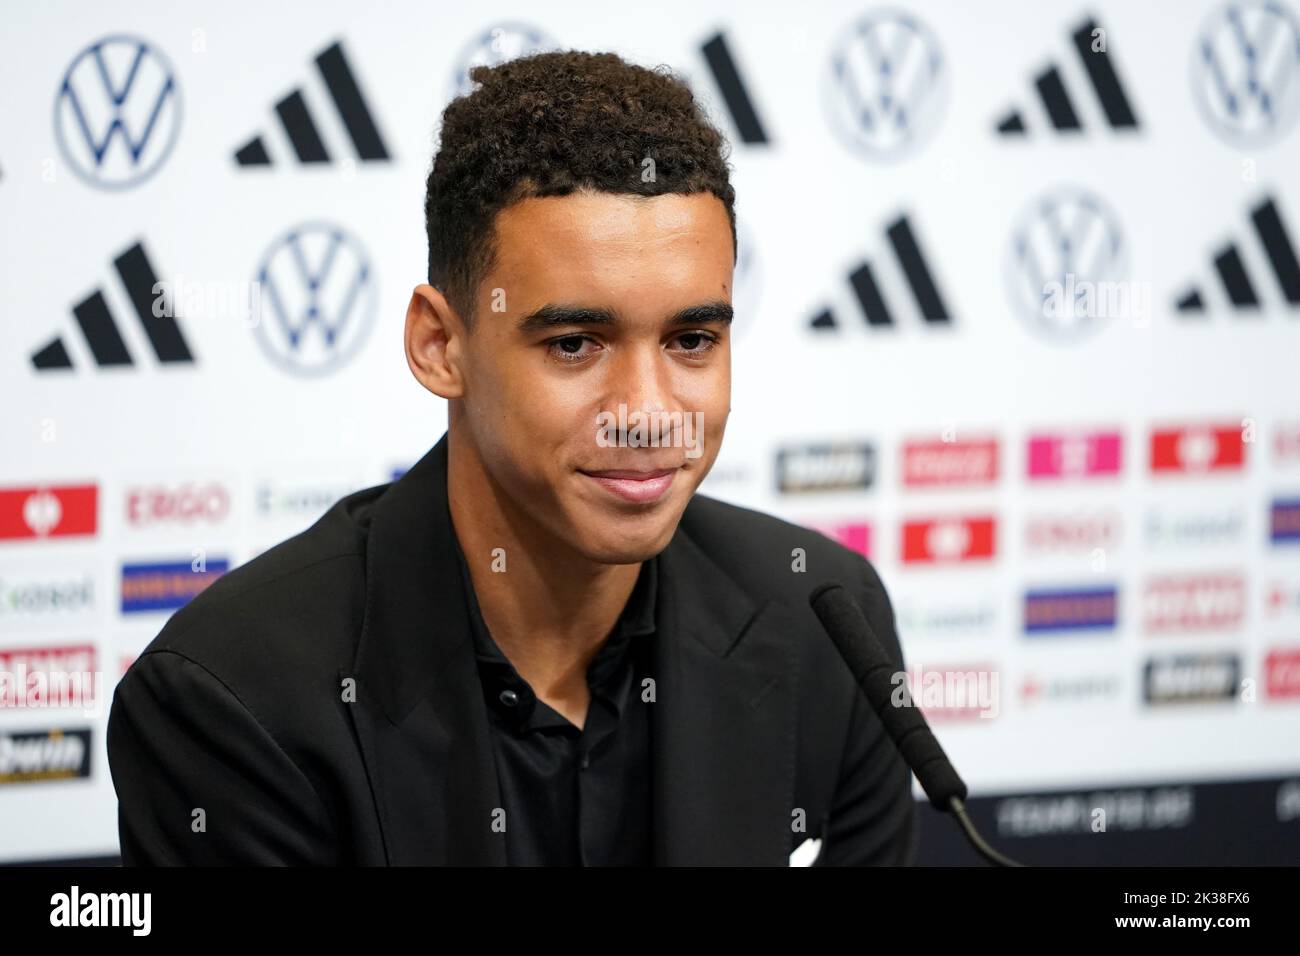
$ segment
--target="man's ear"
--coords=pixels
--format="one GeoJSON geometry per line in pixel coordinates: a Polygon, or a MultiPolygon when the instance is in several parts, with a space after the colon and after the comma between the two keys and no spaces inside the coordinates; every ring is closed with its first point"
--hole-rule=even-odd
{"type": "Polygon", "coordinates": [[[409,367],[418,381],[431,392],[447,400],[463,396],[464,388],[461,359],[465,333],[464,323],[439,290],[428,284],[421,284],[414,289],[408,308],[405,326],[405,351],[409,367]]]}

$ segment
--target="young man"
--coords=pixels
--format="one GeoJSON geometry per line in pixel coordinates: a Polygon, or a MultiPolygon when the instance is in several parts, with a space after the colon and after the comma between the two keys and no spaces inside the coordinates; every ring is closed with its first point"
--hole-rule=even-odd
{"type": "Polygon", "coordinates": [[[173,617],[117,687],[107,738],[125,863],[644,865],[707,864],[786,865],[806,839],[818,865],[911,863],[917,835],[909,773],[806,601],[817,584],[836,579],[848,586],[902,668],[889,598],[870,563],[811,531],[694,493],[716,459],[730,408],[729,324],[737,238],[723,141],[678,79],[605,54],[543,53],[471,73],[479,87],[447,106],[426,195],[430,282],[414,289],[406,317],[406,358],[418,381],[450,404],[448,433],[400,480],[345,496],[310,528],[224,576],[173,617]]]}

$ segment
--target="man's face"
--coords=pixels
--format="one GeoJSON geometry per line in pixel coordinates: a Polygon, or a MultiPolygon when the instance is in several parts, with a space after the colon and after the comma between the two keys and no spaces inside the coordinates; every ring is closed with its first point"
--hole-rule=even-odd
{"type": "Polygon", "coordinates": [[[496,217],[497,266],[480,284],[473,326],[464,343],[462,416],[485,468],[510,502],[511,510],[591,560],[611,564],[638,563],[666,547],[689,500],[716,460],[730,406],[729,322],[734,260],[730,225],[723,203],[710,193],[645,197],[581,192],[563,197],[530,198],[506,208],[496,217]]]}

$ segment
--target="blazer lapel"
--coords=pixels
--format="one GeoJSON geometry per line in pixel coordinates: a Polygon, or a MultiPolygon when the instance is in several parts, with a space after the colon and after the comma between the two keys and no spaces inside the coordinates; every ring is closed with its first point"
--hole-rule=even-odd
{"type": "Polygon", "coordinates": [[[680,529],[660,557],[661,586],[656,614],[660,624],[654,645],[656,701],[652,706],[655,861],[656,865],[788,865],[791,840],[797,710],[798,661],[791,636],[801,625],[776,603],[757,604],[680,529]]]}
{"type": "Polygon", "coordinates": [[[446,435],[380,498],[372,514],[367,547],[367,589],[363,628],[353,669],[357,685],[357,701],[349,706],[379,810],[387,864],[505,865],[505,835],[493,828],[493,813],[501,804],[486,709],[477,672],[464,592],[455,558],[446,489],[446,435]]]}

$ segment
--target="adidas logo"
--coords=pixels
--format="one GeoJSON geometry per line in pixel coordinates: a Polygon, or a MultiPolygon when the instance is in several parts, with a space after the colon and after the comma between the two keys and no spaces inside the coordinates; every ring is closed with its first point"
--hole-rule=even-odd
{"type": "MultiPolygon", "coordinates": [[[[1092,88],[1107,124],[1113,129],[1136,129],[1139,124],[1107,48],[1107,33],[1091,17],[1072,32],[1071,39],[1088,83],[1092,88]]],[[[1057,132],[1079,132],[1085,127],[1076,103],[1068,92],[1062,67],[1050,64],[1033,79],[1037,95],[1050,126],[1057,132]]],[[[1024,113],[1015,106],[996,123],[997,132],[1004,136],[1022,136],[1027,134],[1024,113]]]]}
{"type": "MultiPolygon", "coordinates": [[[[391,159],[340,43],[336,42],[316,56],[315,63],[321,79],[357,157],[362,161],[385,161],[391,159]]],[[[332,159],[321,131],[314,120],[302,87],[291,92],[275,104],[274,108],[285,136],[300,164],[329,163],[332,159]]],[[[235,162],[242,167],[272,165],[263,136],[259,134],[235,151],[235,162]]]]}
{"type": "MultiPolygon", "coordinates": [[[[1277,204],[1272,197],[1266,197],[1251,212],[1252,225],[1283,297],[1290,306],[1300,305],[1300,263],[1277,204]]],[[[1261,303],[1256,285],[1251,278],[1241,251],[1236,243],[1230,242],[1213,256],[1212,261],[1228,303],[1234,309],[1258,309],[1261,303]]],[[[1175,309],[1182,314],[1204,313],[1206,305],[1199,287],[1192,287],[1175,301],[1175,309]]]]}
{"type": "Polygon", "coordinates": [[[730,114],[739,137],[745,144],[767,144],[769,139],[741,77],[723,34],[719,33],[702,45],[701,50],[706,64],[730,114]]]}
{"type": "MultiPolygon", "coordinates": [[[[160,363],[182,363],[193,364],[195,360],[165,300],[161,317],[154,314],[156,275],[141,244],[137,242],[114,260],[114,265],[153,352],[160,363]]],[[[97,290],[72,308],[74,316],[95,364],[100,367],[131,366],[135,364],[101,289],[97,290]]],[[[73,362],[61,335],[32,354],[32,365],[39,372],[73,369],[73,362]]]]}
{"type": "MultiPolygon", "coordinates": [[[[886,232],[894,257],[917,308],[927,324],[949,326],[952,318],[921,250],[908,218],[904,214],[887,227],[886,232]]],[[[865,260],[849,273],[848,281],[868,325],[874,327],[894,327],[894,317],[882,290],[881,277],[874,271],[870,262],[865,260]]],[[[810,328],[819,331],[837,329],[838,325],[832,310],[828,307],[810,321],[810,328]]]]}

